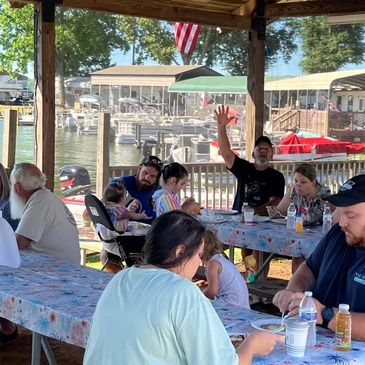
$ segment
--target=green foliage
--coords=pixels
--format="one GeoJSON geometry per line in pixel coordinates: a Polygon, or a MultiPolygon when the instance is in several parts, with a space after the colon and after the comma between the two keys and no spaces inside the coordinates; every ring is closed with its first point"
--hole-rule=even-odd
{"type": "Polygon", "coordinates": [[[118,48],[128,51],[128,45],[118,28],[118,17],[113,15],[96,12],[58,8],[56,18],[56,35],[57,57],[58,61],[64,61],[64,76],[86,75],[96,70],[105,68],[110,66],[111,59],[110,58],[112,50],[118,48]]]}
{"type": "MultiPolygon", "coordinates": [[[[210,67],[219,66],[226,69],[227,72],[233,75],[242,75],[247,73],[248,33],[243,31],[228,31],[218,32],[215,28],[203,26],[201,31],[196,49],[192,56],[180,55],[184,64],[204,64],[210,67]]],[[[131,63],[138,64],[142,64],[149,59],[151,59],[161,64],[179,63],[177,61],[178,52],[175,46],[173,29],[170,23],[153,20],[129,17],[120,17],[120,24],[121,29],[134,50],[131,63]]],[[[285,60],[289,59],[291,54],[296,48],[294,41],[294,30],[289,27],[285,22],[278,22],[267,27],[267,46],[268,52],[266,58],[266,65],[268,66],[277,60],[278,56],[282,55],[285,60]]]]}
{"type": "MultiPolygon", "coordinates": [[[[129,47],[119,29],[119,24],[117,16],[96,12],[77,10],[72,10],[58,7],[56,13],[56,55],[57,73],[64,76],[85,75],[93,71],[110,66],[110,56],[113,49],[118,48],[126,51],[129,47]]],[[[34,9],[32,4],[20,9],[11,9],[7,0],[0,0],[0,68],[10,73],[26,73],[28,64],[34,60],[33,38],[34,24],[34,9]]]]}
{"type": "Polygon", "coordinates": [[[365,50],[363,43],[364,31],[364,26],[361,24],[333,26],[329,26],[325,18],[321,17],[310,17],[301,19],[296,21],[295,25],[302,38],[302,46],[303,56],[301,66],[304,72],[309,73],[328,72],[337,70],[348,63],[360,64],[364,59],[363,55],[365,50]]]}
{"type": "Polygon", "coordinates": [[[165,22],[161,22],[157,20],[131,17],[119,17],[119,25],[122,32],[124,34],[132,49],[132,64],[143,64],[146,60],[151,59],[160,64],[170,64],[175,61],[176,50],[171,25],[165,22]]]}
{"type": "Polygon", "coordinates": [[[14,75],[17,73],[26,73],[28,62],[33,59],[33,5],[28,5],[23,8],[16,11],[10,8],[8,0],[0,0],[0,69],[14,75]]]}
{"type": "MultiPolygon", "coordinates": [[[[197,62],[199,59],[208,66],[220,65],[232,75],[247,75],[247,58],[249,46],[248,36],[248,32],[244,31],[233,31],[220,33],[211,28],[203,28],[201,39],[192,60],[193,63],[197,62]]],[[[287,62],[290,58],[292,53],[296,48],[296,44],[294,41],[294,30],[285,22],[278,22],[267,25],[266,36],[266,47],[265,62],[267,67],[276,62],[280,54],[287,62]]]]}

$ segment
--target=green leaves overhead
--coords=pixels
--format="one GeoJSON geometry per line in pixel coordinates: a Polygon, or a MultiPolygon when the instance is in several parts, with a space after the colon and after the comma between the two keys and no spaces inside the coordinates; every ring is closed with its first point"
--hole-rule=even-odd
{"type": "MultiPolygon", "coordinates": [[[[64,76],[86,75],[93,71],[110,66],[110,58],[112,50],[116,48],[126,51],[130,47],[120,31],[118,17],[113,15],[108,15],[103,13],[69,9],[58,7],[56,13],[56,61],[58,74],[64,72],[64,76]]],[[[26,73],[28,64],[34,60],[34,43],[33,39],[34,23],[34,5],[28,5],[20,9],[11,9],[7,0],[0,0],[0,68],[10,73],[26,73]]]]}
{"type": "Polygon", "coordinates": [[[363,24],[332,26],[328,25],[325,18],[321,17],[311,17],[297,20],[295,25],[302,37],[302,45],[303,57],[301,63],[301,67],[305,73],[312,73],[336,71],[347,63],[352,63],[357,64],[361,63],[364,59],[363,55],[365,50],[363,42],[364,34],[364,28],[363,24]]]}

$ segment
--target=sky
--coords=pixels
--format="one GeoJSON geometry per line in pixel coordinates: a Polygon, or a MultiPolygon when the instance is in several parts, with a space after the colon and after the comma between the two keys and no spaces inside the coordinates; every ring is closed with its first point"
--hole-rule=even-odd
{"type": "MultiPolygon", "coordinates": [[[[267,70],[266,75],[269,76],[300,76],[304,74],[301,70],[299,65],[301,58],[301,53],[300,49],[294,53],[289,63],[285,63],[281,58],[273,65],[267,70]]],[[[115,50],[112,54],[112,62],[118,65],[131,65],[132,56],[131,51],[125,55],[119,50],[115,50]]],[[[359,65],[351,64],[347,64],[339,70],[348,70],[365,69],[365,62],[359,65]]],[[[227,74],[225,70],[214,65],[213,69],[225,75],[227,74]]],[[[159,64],[151,60],[145,63],[150,65],[159,64]]]]}

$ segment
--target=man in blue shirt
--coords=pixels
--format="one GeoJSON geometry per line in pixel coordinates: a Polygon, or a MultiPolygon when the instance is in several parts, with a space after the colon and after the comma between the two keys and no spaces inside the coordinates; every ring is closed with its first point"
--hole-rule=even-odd
{"type": "Polygon", "coordinates": [[[308,260],[301,265],[290,280],[286,289],[277,293],[274,298],[273,303],[283,312],[289,311],[291,316],[297,314],[299,305],[305,291],[309,290],[313,292],[317,309],[317,324],[335,331],[335,317],[339,304],[349,304],[352,316],[352,336],[353,340],[365,341],[365,211],[365,175],[358,175],[349,180],[340,188],[338,193],[324,198],[337,207],[340,217],[339,224],[334,225],[330,231],[324,236],[308,260]]]}
{"type": "Polygon", "coordinates": [[[148,217],[153,217],[150,219],[141,222],[150,223],[157,217],[152,205],[152,194],[159,188],[159,184],[158,184],[162,169],[163,163],[157,156],[148,156],[143,159],[140,164],[136,175],[114,178],[112,182],[120,181],[121,179],[128,193],[130,198],[127,206],[133,202],[134,205],[137,202],[139,206],[135,212],[141,213],[143,210],[148,217]]]}

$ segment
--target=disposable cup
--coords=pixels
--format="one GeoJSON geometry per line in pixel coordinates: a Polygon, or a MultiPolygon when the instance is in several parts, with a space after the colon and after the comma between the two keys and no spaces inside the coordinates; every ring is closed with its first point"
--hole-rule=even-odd
{"type": "Polygon", "coordinates": [[[243,213],[244,217],[244,220],[246,224],[252,224],[254,219],[254,209],[249,207],[247,208],[245,208],[243,213]]]}
{"type": "Polygon", "coordinates": [[[303,357],[305,353],[308,331],[308,322],[300,320],[298,317],[292,317],[285,320],[286,334],[286,344],[287,354],[294,357],[303,357]]]}

